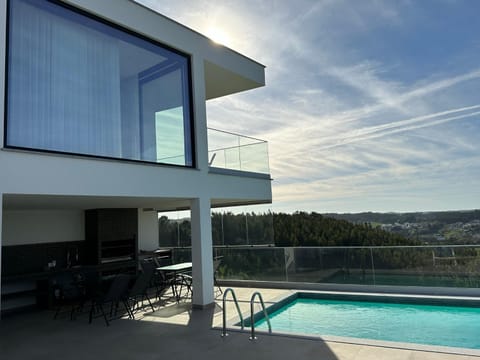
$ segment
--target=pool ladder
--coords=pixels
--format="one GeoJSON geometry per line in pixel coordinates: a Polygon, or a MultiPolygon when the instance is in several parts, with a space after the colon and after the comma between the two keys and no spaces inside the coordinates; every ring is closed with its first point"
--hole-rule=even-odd
{"type": "MultiPolygon", "coordinates": [[[[271,325],[269,317],[267,312],[265,306],[261,293],[257,291],[253,293],[250,302],[250,313],[251,333],[250,340],[256,340],[255,331],[254,306],[255,298],[258,297],[261,305],[264,316],[267,322],[268,326],[269,333],[272,333],[271,325]]],[[[244,330],[244,322],[234,290],[231,288],[227,288],[224,292],[222,303],[223,309],[223,318],[222,337],[228,336],[228,333],[226,331],[226,298],[229,293],[231,293],[235,305],[240,319],[241,329],[244,330]]]]}
{"type": "Polygon", "coordinates": [[[232,295],[233,300],[237,310],[237,312],[240,318],[241,328],[243,331],[244,327],[244,322],[239,306],[234,290],[232,288],[228,288],[224,291],[222,303],[223,309],[223,323],[222,332],[221,336],[224,337],[228,336],[228,333],[226,331],[226,298],[229,293],[233,294],[232,295]]]}

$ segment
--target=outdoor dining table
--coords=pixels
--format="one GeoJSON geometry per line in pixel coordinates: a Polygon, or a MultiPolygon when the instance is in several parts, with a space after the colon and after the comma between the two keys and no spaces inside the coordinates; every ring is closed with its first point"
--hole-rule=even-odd
{"type": "Polygon", "coordinates": [[[180,295],[177,289],[177,275],[191,271],[192,267],[192,262],[185,262],[159,267],[157,267],[156,270],[162,272],[166,275],[171,274],[169,277],[165,276],[165,278],[171,278],[170,283],[174,297],[178,300],[180,295]]]}

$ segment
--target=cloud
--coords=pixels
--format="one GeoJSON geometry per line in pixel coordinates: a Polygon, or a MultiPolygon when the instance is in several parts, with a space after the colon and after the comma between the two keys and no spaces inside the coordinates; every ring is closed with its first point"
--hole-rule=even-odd
{"type": "Polygon", "coordinates": [[[422,167],[408,166],[380,169],[374,169],[368,172],[332,177],[328,179],[312,180],[311,182],[297,183],[294,187],[288,184],[276,186],[274,195],[279,208],[289,203],[298,202],[312,209],[320,203],[325,211],[386,211],[385,203],[389,202],[388,211],[436,210],[445,210],[451,208],[461,209],[463,207],[458,205],[460,200],[469,208],[478,207],[477,202],[480,195],[480,189],[476,188],[470,192],[465,192],[465,187],[469,188],[479,183],[474,180],[474,176],[480,176],[477,166],[474,172],[465,177],[465,169],[479,162],[480,157],[476,156],[466,160],[457,161],[447,160],[440,167],[437,163],[422,167]],[[443,180],[445,176],[456,181],[446,184],[443,180]],[[341,210],[338,209],[338,204],[343,202],[347,206],[341,210]],[[449,203],[445,202],[445,197],[454,201],[449,203]],[[355,204],[355,208],[348,208],[348,204],[355,204]],[[442,192],[442,196],[435,196],[438,192],[442,192]],[[406,186],[397,186],[401,182],[406,186]],[[433,209],[430,204],[436,204],[433,209]]]}
{"type": "Polygon", "coordinates": [[[478,207],[480,196],[480,147],[477,138],[480,131],[478,95],[480,91],[478,60],[478,45],[467,43],[465,34],[478,33],[479,24],[469,23],[455,25],[459,35],[449,32],[450,39],[429,29],[434,24],[441,24],[448,20],[441,16],[442,11],[456,11],[456,18],[469,12],[461,6],[443,8],[444,2],[437,3],[435,11],[427,11],[422,4],[409,1],[388,2],[375,0],[358,2],[336,0],[283,2],[223,1],[191,1],[141,0],[147,4],[202,33],[212,24],[225,29],[233,39],[232,48],[267,65],[267,87],[207,102],[208,126],[268,140],[275,204],[285,210],[347,211],[372,209],[381,210],[437,209],[478,207]]]}
{"type": "Polygon", "coordinates": [[[373,139],[381,137],[388,136],[401,132],[419,129],[425,127],[441,125],[447,122],[473,117],[480,115],[480,111],[470,111],[480,109],[480,105],[471,106],[435,113],[403,120],[386,123],[382,124],[353,130],[349,133],[343,134],[336,138],[331,137],[326,141],[331,142],[318,150],[322,150],[355,142],[373,139]],[[443,117],[446,115],[456,114],[461,113],[453,116],[443,117]]]}

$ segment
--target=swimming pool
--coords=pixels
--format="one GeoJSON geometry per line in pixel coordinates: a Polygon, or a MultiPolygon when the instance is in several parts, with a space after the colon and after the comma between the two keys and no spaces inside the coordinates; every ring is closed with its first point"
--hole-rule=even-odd
{"type": "MultiPolygon", "coordinates": [[[[312,293],[296,293],[268,310],[273,331],[318,335],[325,335],[431,345],[476,349],[480,349],[480,303],[476,301],[470,301],[467,306],[459,306],[466,304],[456,299],[432,298],[392,297],[387,296],[331,295],[312,293]]],[[[268,329],[265,319],[256,319],[256,329],[268,329]]]]}

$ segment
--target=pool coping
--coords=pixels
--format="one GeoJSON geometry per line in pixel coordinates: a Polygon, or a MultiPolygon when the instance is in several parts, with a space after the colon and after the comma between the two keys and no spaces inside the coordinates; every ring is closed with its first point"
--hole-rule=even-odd
{"type": "MultiPolygon", "coordinates": [[[[364,300],[367,298],[372,301],[418,304],[424,304],[427,299],[431,305],[469,306],[480,307],[480,297],[454,296],[424,295],[375,293],[355,292],[323,291],[314,291],[308,290],[296,291],[292,290],[289,294],[279,296],[273,299],[273,304],[265,308],[269,314],[302,295],[308,298],[308,294],[318,294],[325,298],[343,297],[343,299],[355,300],[361,298],[364,300]]],[[[480,357],[480,349],[476,349],[435,345],[391,341],[328,335],[315,335],[304,333],[293,333],[278,331],[270,334],[268,331],[255,329],[255,333],[264,336],[280,336],[318,341],[319,340],[323,341],[358,345],[379,347],[408,350],[440,353],[473,356],[480,357]]],[[[227,329],[232,331],[245,332],[250,331],[250,316],[244,318],[244,323],[245,329],[241,330],[239,315],[227,320],[227,329]]],[[[254,314],[254,322],[264,317],[262,311],[259,311],[254,314]]],[[[220,327],[214,327],[216,330],[220,327]]]]}
{"type": "Polygon", "coordinates": [[[272,281],[246,280],[219,280],[221,285],[227,287],[242,287],[289,290],[294,291],[336,292],[368,293],[377,294],[375,293],[390,294],[432,295],[436,296],[463,297],[480,297],[480,288],[437,287],[406,286],[384,285],[370,285],[348,284],[318,283],[296,282],[272,281]]]}

